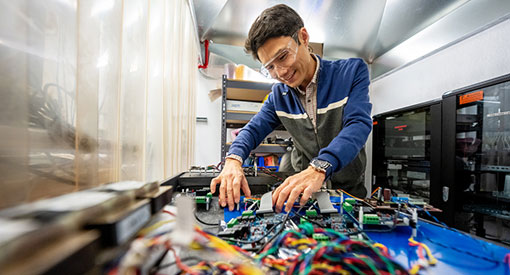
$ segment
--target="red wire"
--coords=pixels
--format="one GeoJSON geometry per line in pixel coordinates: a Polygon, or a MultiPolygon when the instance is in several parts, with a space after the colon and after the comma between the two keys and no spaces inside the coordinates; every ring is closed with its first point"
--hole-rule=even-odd
{"type": "Polygon", "coordinates": [[[507,253],[504,258],[504,262],[508,264],[510,270],[510,253],[507,253]]]}
{"type": "Polygon", "coordinates": [[[181,259],[180,258],[177,254],[173,248],[170,248],[170,249],[173,253],[176,263],[179,268],[187,273],[192,274],[199,274],[199,273],[194,271],[188,266],[182,263],[181,259]]]}
{"type": "Polygon", "coordinates": [[[421,243],[416,244],[412,243],[409,243],[410,246],[418,246],[417,251],[417,253],[420,259],[422,259],[426,260],[425,256],[424,258],[423,250],[422,252],[423,247],[421,243]]]}
{"type": "Polygon", "coordinates": [[[167,210],[163,210],[163,214],[164,213],[168,214],[172,216],[177,216],[175,214],[167,210]]]}

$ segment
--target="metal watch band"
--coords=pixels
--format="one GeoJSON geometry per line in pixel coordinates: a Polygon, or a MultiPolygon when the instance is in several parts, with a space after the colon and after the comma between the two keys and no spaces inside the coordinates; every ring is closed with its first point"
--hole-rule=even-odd
{"type": "Polygon", "coordinates": [[[311,163],[310,162],[310,166],[315,170],[319,172],[326,173],[326,169],[319,167],[311,163]]]}
{"type": "Polygon", "coordinates": [[[239,161],[240,163],[241,161],[241,165],[243,163],[243,159],[239,156],[234,154],[230,154],[226,156],[226,159],[234,159],[239,161]]]}
{"type": "Polygon", "coordinates": [[[327,174],[327,169],[332,166],[331,165],[329,162],[323,160],[315,159],[314,159],[308,164],[311,166],[317,171],[327,174]]]}

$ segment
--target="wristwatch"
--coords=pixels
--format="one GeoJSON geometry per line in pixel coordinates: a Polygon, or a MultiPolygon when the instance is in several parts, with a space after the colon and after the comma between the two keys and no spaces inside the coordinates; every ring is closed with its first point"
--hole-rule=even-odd
{"type": "Polygon", "coordinates": [[[333,165],[327,161],[315,158],[308,164],[311,166],[317,171],[325,173],[327,173],[327,169],[331,167],[333,165]]]}
{"type": "Polygon", "coordinates": [[[234,154],[230,154],[228,155],[224,158],[229,159],[233,159],[238,160],[242,165],[243,161],[242,157],[239,156],[234,154]]]}

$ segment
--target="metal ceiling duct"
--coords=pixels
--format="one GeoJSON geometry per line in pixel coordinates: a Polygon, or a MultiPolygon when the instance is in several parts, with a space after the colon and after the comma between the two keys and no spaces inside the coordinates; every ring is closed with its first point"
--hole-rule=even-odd
{"type": "Polygon", "coordinates": [[[506,0],[382,0],[298,0],[281,1],[272,0],[189,0],[197,17],[197,27],[200,40],[210,40],[214,42],[212,51],[238,64],[242,63],[257,69],[260,64],[247,55],[242,48],[251,24],[263,10],[277,4],[284,3],[295,9],[302,17],[311,36],[311,42],[324,43],[324,58],[335,59],[353,57],[360,57],[373,66],[372,71],[372,78],[388,73],[460,39],[504,18],[510,14],[510,1],[506,0]],[[410,45],[409,40],[415,41],[410,45]]]}

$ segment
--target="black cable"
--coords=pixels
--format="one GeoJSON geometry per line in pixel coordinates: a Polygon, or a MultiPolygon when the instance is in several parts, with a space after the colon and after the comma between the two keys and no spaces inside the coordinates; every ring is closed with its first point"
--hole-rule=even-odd
{"type": "MultiPolygon", "coordinates": [[[[258,254],[262,251],[263,251],[265,247],[271,243],[276,237],[282,233],[285,227],[285,225],[289,217],[291,212],[293,212],[292,208],[286,215],[282,223],[283,224],[279,231],[274,234],[268,241],[266,244],[267,245],[262,246],[256,253],[258,254]]],[[[297,210],[298,213],[302,210],[303,206],[299,206],[301,207],[297,210]]],[[[287,203],[289,203],[288,201],[287,203]]]]}
{"type": "Polygon", "coordinates": [[[161,264],[170,250],[167,249],[156,262],[154,266],[150,268],[149,273],[150,275],[154,275],[160,268],[161,264]]]}
{"type": "Polygon", "coordinates": [[[259,170],[263,173],[273,177],[283,182],[284,180],[284,179],[273,173],[272,172],[272,171],[267,168],[263,167],[258,167],[259,170]]]}
{"type": "Polygon", "coordinates": [[[252,241],[247,241],[238,239],[230,238],[226,238],[218,237],[220,238],[227,241],[236,242],[244,244],[251,244],[256,243],[262,240],[266,237],[279,225],[283,223],[284,222],[279,222],[281,223],[274,224],[263,236],[256,240],[252,241]]]}
{"type": "Polygon", "coordinates": [[[219,226],[219,222],[215,223],[212,223],[204,221],[200,218],[198,216],[196,212],[194,214],[196,220],[201,223],[205,225],[212,226],[219,226]]]}
{"type": "Polygon", "coordinates": [[[302,218],[308,221],[317,225],[322,228],[326,228],[326,226],[322,224],[317,221],[312,220],[307,217],[302,215],[297,212],[294,211],[294,214],[301,218],[302,218]]]}

